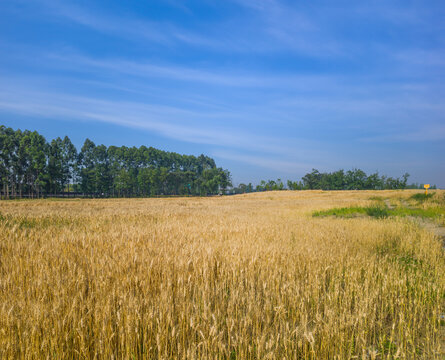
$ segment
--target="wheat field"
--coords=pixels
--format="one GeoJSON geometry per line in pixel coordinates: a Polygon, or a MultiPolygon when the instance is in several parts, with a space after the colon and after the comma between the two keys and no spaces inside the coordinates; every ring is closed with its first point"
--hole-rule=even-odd
{"type": "Polygon", "coordinates": [[[443,315],[445,311],[445,257],[443,247],[437,236],[407,218],[376,219],[364,216],[349,219],[311,216],[313,211],[337,207],[370,205],[372,196],[384,196],[391,199],[407,198],[413,191],[299,191],[281,191],[222,197],[198,198],[0,201],[0,359],[445,359],[445,336],[443,315]]]}

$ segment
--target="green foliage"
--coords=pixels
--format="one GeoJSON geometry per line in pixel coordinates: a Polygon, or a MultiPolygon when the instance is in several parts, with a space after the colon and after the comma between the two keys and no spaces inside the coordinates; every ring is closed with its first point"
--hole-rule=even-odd
{"type": "MultiPolygon", "coordinates": [[[[287,180],[287,189],[292,190],[369,190],[392,189],[403,189],[408,187],[407,181],[410,174],[406,173],[400,178],[396,178],[381,176],[377,173],[378,172],[368,175],[363,171],[359,169],[354,169],[346,171],[342,169],[331,173],[322,173],[316,169],[312,169],[312,171],[303,176],[301,181],[297,181],[287,180]]],[[[255,190],[256,191],[279,190],[284,188],[280,179],[276,182],[272,180],[266,181],[262,180],[255,190]]],[[[248,192],[243,190],[244,184],[240,184],[239,188],[239,192],[248,192]]]]}
{"type": "Polygon", "coordinates": [[[368,175],[363,171],[359,169],[354,169],[346,171],[340,170],[330,173],[320,173],[317,169],[313,169],[311,172],[302,177],[302,182],[301,186],[295,186],[293,182],[288,182],[290,189],[299,189],[295,187],[306,189],[335,190],[361,190],[368,189],[372,190],[381,189],[402,189],[406,188],[409,175],[407,172],[400,178],[395,179],[391,177],[381,176],[377,173],[375,173],[368,175]]]}
{"type": "Polygon", "coordinates": [[[385,218],[389,216],[388,209],[384,207],[380,206],[372,206],[365,208],[366,214],[369,216],[377,218],[385,218]]]}
{"type": "Polygon", "coordinates": [[[79,153],[68,137],[54,139],[48,144],[44,137],[35,132],[15,130],[0,125],[0,191],[5,198],[26,196],[33,197],[73,190],[89,196],[147,196],[170,195],[208,195],[223,192],[232,185],[229,171],[217,167],[214,160],[204,155],[198,157],[163,151],[143,146],[136,148],[96,145],[90,139],[86,139],[79,153]]]}
{"type": "Polygon", "coordinates": [[[356,217],[362,215],[366,215],[377,218],[384,218],[389,216],[388,211],[386,208],[379,206],[371,206],[369,207],[347,207],[330,209],[328,210],[316,211],[312,214],[314,217],[333,216],[339,217],[348,218],[356,217]]]}
{"type": "Polygon", "coordinates": [[[351,218],[365,215],[380,219],[390,217],[416,217],[434,219],[440,219],[445,217],[445,209],[440,207],[433,207],[425,209],[421,208],[416,208],[398,207],[393,209],[389,209],[379,203],[378,205],[365,207],[350,207],[336,208],[313,212],[312,216],[316,217],[331,216],[346,218],[351,218]]]}
{"type": "MultiPolygon", "coordinates": [[[[369,190],[392,189],[402,189],[407,188],[407,181],[410,174],[406,173],[400,178],[396,178],[381,176],[376,172],[372,174],[368,175],[363,171],[359,169],[353,169],[345,172],[343,169],[330,173],[321,173],[316,169],[312,169],[312,171],[303,176],[301,181],[287,181],[287,189],[292,190],[369,190]]],[[[285,188],[280,178],[276,181],[271,180],[267,181],[262,180],[256,187],[255,191],[281,190],[285,188]]],[[[235,189],[237,193],[248,192],[242,190],[246,189],[244,184],[240,184],[239,189],[235,189]]]]}
{"type": "Polygon", "coordinates": [[[430,219],[439,218],[445,216],[445,209],[438,207],[433,207],[425,209],[421,208],[413,208],[399,207],[388,211],[393,216],[405,217],[409,216],[425,218],[432,218],[430,219]]]}
{"type": "Polygon", "coordinates": [[[44,137],[35,132],[16,130],[0,126],[0,188],[5,197],[20,195],[27,193],[31,193],[38,197],[46,190],[46,186],[50,179],[48,169],[48,161],[49,147],[44,137]]]}
{"type": "Polygon", "coordinates": [[[316,211],[312,214],[314,218],[315,217],[319,217],[332,216],[348,218],[355,217],[359,215],[367,215],[366,208],[362,207],[344,207],[342,208],[335,208],[326,210],[316,211]]]}
{"type": "Polygon", "coordinates": [[[243,183],[240,183],[238,186],[233,188],[233,192],[236,194],[249,193],[256,191],[255,190],[252,184],[252,183],[247,184],[247,185],[243,183]]]}
{"type": "Polygon", "coordinates": [[[432,198],[434,195],[434,193],[424,194],[426,193],[418,193],[411,196],[410,199],[414,200],[418,202],[423,202],[427,200],[432,198]]]}
{"type": "Polygon", "coordinates": [[[268,180],[267,182],[263,180],[260,183],[260,184],[256,186],[255,190],[258,191],[270,191],[283,190],[284,188],[284,184],[281,179],[277,179],[276,181],[274,180],[268,180]]]}
{"type": "Polygon", "coordinates": [[[290,190],[303,190],[304,188],[304,184],[300,181],[294,181],[288,180],[287,183],[287,188],[290,190]]]}

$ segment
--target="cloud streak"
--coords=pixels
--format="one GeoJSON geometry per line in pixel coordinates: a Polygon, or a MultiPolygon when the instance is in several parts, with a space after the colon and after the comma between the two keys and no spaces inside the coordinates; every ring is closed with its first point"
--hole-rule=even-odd
{"type": "Polygon", "coordinates": [[[70,2],[56,2],[44,0],[40,0],[39,3],[44,6],[47,12],[51,14],[55,17],[63,18],[83,26],[90,28],[99,32],[129,39],[146,40],[165,45],[172,46],[176,43],[181,42],[191,45],[200,46],[214,47],[215,43],[210,40],[195,33],[190,32],[183,28],[179,28],[171,24],[154,21],[142,20],[134,17],[118,16],[102,13],[100,14],[70,2]]]}
{"type": "Polygon", "coordinates": [[[295,161],[284,159],[278,159],[273,157],[267,156],[250,155],[243,153],[231,151],[224,151],[221,150],[217,151],[213,151],[211,155],[219,158],[231,160],[251,165],[260,166],[260,167],[278,171],[281,173],[292,174],[292,175],[296,173],[306,171],[311,168],[313,163],[307,162],[295,161]]]}
{"type": "Polygon", "coordinates": [[[249,132],[233,131],[212,125],[206,126],[198,119],[215,117],[215,114],[198,113],[193,111],[174,107],[154,105],[148,105],[144,103],[100,100],[88,98],[63,95],[52,93],[43,93],[37,90],[33,91],[9,88],[7,92],[0,92],[0,109],[9,112],[56,119],[90,121],[98,121],[128,127],[153,131],[167,138],[194,143],[259,151],[280,154],[288,152],[289,148],[283,145],[282,139],[257,135],[249,132]],[[175,117],[179,121],[172,121],[175,117]]]}
{"type": "Polygon", "coordinates": [[[229,21],[221,20],[210,28],[190,30],[176,25],[170,22],[149,20],[139,18],[134,15],[124,14],[120,16],[85,8],[71,2],[56,2],[45,0],[38,1],[46,13],[57,19],[61,18],[104,34],[124,38],[131,41],[146,41],[172,48],[180,44],[220,52],[235,52],[239,53],[254,52],[261,53],[273,51],[292,51],[307,56],[320,57],[345,56],[346,52],[336,40],[317,24],[302,13],[277,1],[261,1],[257,3],[248,1],[235,1],[234,3],[250,11],[249,22],[246,23],[246,18],[236,18],[229,21]],[[233,36],[230,32],[230,28],[237,28],[239,32],[238,36],[233,36]],[[251,37],[252,32],[259,34],[255,39],[251,37]]]}

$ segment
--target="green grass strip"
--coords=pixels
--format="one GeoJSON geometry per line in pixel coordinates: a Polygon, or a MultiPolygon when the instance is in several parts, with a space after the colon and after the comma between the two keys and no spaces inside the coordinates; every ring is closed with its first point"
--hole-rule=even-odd
{"type": "Polygon", "coordinates": [[[410,199],[414,200],[418,202],[423,202],[427,200],[432,198],[434,195],[434,193],[424,194],[426,193],[418,193],[411,196],[410,199]]]}
{"type": "Polygon", "coordinates": [[[363,215],[367,215],[376,218],[384,218],[392,216],[405,217],[411,216],[425,218],[435,218],[445,216],[445,209],[439,208],[432,208],[426,209],[398,207],[394,209],[390,209],[380,206],[371,206],[367,207],[350,207],[327,209],[329,210],[315,211],[312,215],[313,217],[336,216],[336,217],[351,218],[363,215]]]}

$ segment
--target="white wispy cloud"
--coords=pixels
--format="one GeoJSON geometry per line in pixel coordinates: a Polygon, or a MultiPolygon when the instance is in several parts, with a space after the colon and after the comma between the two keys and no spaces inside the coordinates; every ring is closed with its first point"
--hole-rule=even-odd
{"type": "Polygon", "coordinates": [[[401,64],[410,65],[410,66],[415,65],[425,68],[429,69],[430,67],[437,68],[445,68],[445,46],[444,48],[426,49],[414,48],[401,50],[393,54],[394,58],[400,61],[401,64]]]}
{"type": "MultiPolygon", "coordinates": [[[[360,92],[361,83],[342,84],[341,78],[308,77],[297,82],[292,78],[267,78],[261,82],[273,88],[277,87],[297,91],[299,85],[303,91],[300,95],[278,99],[256,98],[253,103],[244,102],[237,105],[223,100],[215,103],[214,95],[207,97],[200,91],[191,94],[180,90],[171,89],[167,91],[153,83],[148,90],[142,86],[138,89],[134,84],[126,84],[128,79],[120,77],[105,83],[86,80],[96,94],[93,98],[71,95],[65,90],[71,88],[72,78],[65,79],[58,85],[51,84],[48,77],[33,83],[29,77],[21,80],[15,77],[4,77],[0,83],[3,91],[0,95],[1,107],[10,111],[31,111],[34,115],[101,121],[154,131],[167,137],[190,142],[248,149],[249,145],[259,151],[286,154],[296,151],[293,142],[304,143],[298,136],[317,138],[316,133],[307,134],[320,126],[327,127],[319,133],[321,138],[337,127],[347,131],[349,138],[361,141],[388,141],[393,138],[403,142],[435,140],[441,134],[441,130],[426,132],[421,136],[407,136],[411,133],[415,134],[417,125],[421,121],[427,129],[445,112],[445,105],[431,100],[416,99],[417,87],[403,95],[399,89],[407,84],[381,84],[376,88],[368,87],[367,92],[355,97],[343,96],[332,97],[333,92],[352,94],[360,92]],[[139,91],[142,95],[160,93],[160,100],[171,98],[184,99],[162,105],[153,100],[130,101],[107,99],[99,99],[101,93],[94,90],[97,86],[106,87],[126,92],[139,91]],[[277,138],[257,136],[247,129],[250,122],[255,129],[255,124],[271,124],[288,134],[289,139],[284,141],[277,138]],[[313,97],[311,87],[315,92],[320,87],[328,94],[313,97]],[[377,134],[367,140],[362,135],[365,130],[377,134]],[[54,90],[57,86],[65,89],[63,95],[54,90]],[[241,128],[236,125],[241,122],[241,128]]],[[[130,71],[139,79],[152,74],[136,70],[144,67],[135,62],[121,67],[120,61],[98,60],[87,58],[67,57],[74,67],[91,66],[95,69],[104,69],[126,73],[130,71]]],[[[164,67],[159,76],[186,79],[182,74],[186,69],[164,67]]],[[[214,85],[220,85],[220,79],[228,76],[216,73],[210,81],[214,85]]],[[[206,71],[197,71],[197,78],[206,78],[206,71]]],[[[305,153],[299,145],[299,153],[305,153]]],[[[135,80],[135,84],[141,84],[140,80],[135,80]]],[[[307,148],[314,147],[312,142],[307,148]]],[[[193,82],[201,80],[189,79],[193,82]]]]}
{"type": "Polygon", "coordinates": [[[171,106],[151,105],[144,103],[104,100],[53,93],[45,93],[37,89],[6,88],[2,86],[4,90],[0,92],[0,110],[19,114],[50,118],[58,120],[97,121],[155,132],[164,137],[193,143],[252,150],[277,154],[282,154],[289,151],[289,144],[285,145],[283,139],[260,135],[245,131],[235,130],[215,124],[211,119],[222,115],[212,113],[198,112],[171,106]]]}
{"type": "Polygon", "coordinates": [[[419,122],[417,130],[411,131],[402,129],[398,132],[394,132],[388,133],[382,130],[382,134],[375,136],[370,136],[362,138],[361,141],[369,143],[389,143],[400,142],[404,143],[409,142],[409,143],[441,141],[445,141],[445,123],[425,123],[419,122]]]}
{"type": "Polygon", "coordinates": [[[247,87],[260,86],[265,84],[265,80],[260,77],[240,75],[236,75],[228,73],[219,73],[216,71],[208,71],[172,65],[162,65],[152,64],[148,62],[123,60],[121,59],[96,59],[89,57],[75,54],[67,55],[53,54],[49,56],[64,66],[70,65],[76,67],[80,66],[85,69],[88,68],[93,68],[141,77],[166,78],[176,80],[213,84],[225,86],[242,87],[247,87]]]}
{"type": "Polygon", "coordinates": [[[183,42],[195,45],[208,46],[214,46],[214,42],[195,33],[190,32],[183,28],[179,28],[171,23],[152,21],[145,19],[141,19],[125,14],[118,16],[108,13],[95,11],[90,8],[83,7],[68,1],[58,2],[43,0],[38,1],[44,8],[49,13],[55,17],[61,17],[83,26],[93,29],[97,31],[131,39],[143,39],[167,45],[172,45],[176,42],[183,42]]]}
{"type": "MultiPolygon", "coordinates": [[[[310,56],[320,57],[345,56],[346,52],[335,38],[308,17],[279,1],[264,1],[260,2],[240,1],[236,3],[252,11],[246,22],[246,17],[234,18],[230,20],[221,20],[206,28],[189,29],[167,21],[156,21],[138,17],[133,14],[123,14],[117,16],[110,13],[95,11],[92,7],[86,8],[70,1],[58,2],[39,0],[42,10],[54,18],[61,18],[102,33],[124,38],[131,41],[148,41],[169,47],[173,47],[182,44],[214,51],[243,53],[250,52],[291,51],[310,56]],[[238,29],[238,33],[234,35],[231,30],[238,29]]],[[[191,12],[189,8],[184,8],[185,12],[191,12]]]]}
{"type": "Polygon", "coordinates": [[[281,158],[274,157],[261,155],[251,155],[239,152],[218,150],[212,152],[212,156],[219,158],[224,159],[240,162],[251,165],[258,166],[269,169],[277,171],[280,173],[289,174],[294,174],[300,172],[306,171],[312,167],[314,163],[307,162],[303,162],[295,160],[288,160],[287,157],[281,158]]]}

